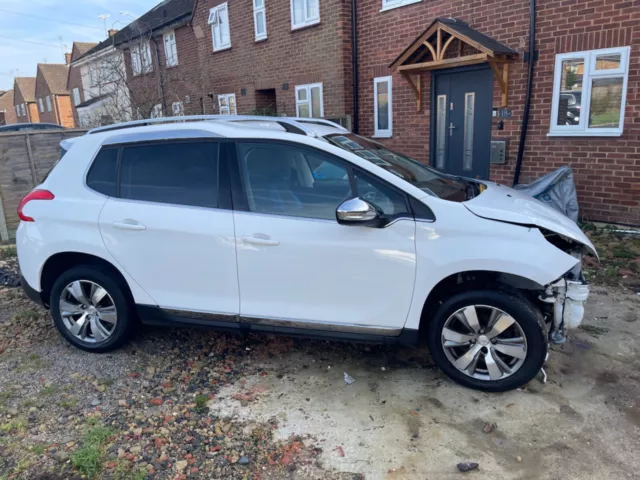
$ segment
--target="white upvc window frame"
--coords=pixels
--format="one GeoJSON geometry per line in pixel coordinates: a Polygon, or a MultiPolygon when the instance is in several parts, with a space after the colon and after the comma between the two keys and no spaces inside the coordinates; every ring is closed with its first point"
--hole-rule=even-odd
{"type": "Polygon", "coordinates": [[[45,100],[46,100],[47,113],[48,112],[52,112],[52,105],[51,96],[46,96],[45,100]]]}
{"type": "Polygon", "coordinates": [[[308,104],[309,108],[309,112],[310,116],[307,118],[324,118],[324,110],[323,83],[312,83],[314,84],[298,85],[295,88],[296,112],[296,117],[300,117],[299,113],[299,109],[300,105],[308,104]],[[314,117],[312,107],[313,109],[311,90],[314,88],[319,88],[320,92],[320,117],[314,117]],[[298,92],[301,90],[306,90],[306,100],[299,100],[299,96],[298,92]]]}
{"type": "Polygon", "coordinates": [[[38,104],[40,113],[44,113],[44,104],[42,98],[38,98],[38,104]]]}
{"type": "Polygon", "coordinates": [[[164,118],[162,105],[163,104],[159,103],[155,105],[154,104],[150,117],[153,118],[164,118]]]}
{"type": "Polygon", "coordinates": [[[266,8],[266,0],[253,0],[253,13],[254,23],[255,41],[259,41],[267,39],[267,31],[266,8]],[[258,18],[261,14],[263,18],[264,32],[260,33],[258,31],[258,18]]]}
{"type": "Polygon", "coordinates": [[[409,5],[421,2],[423,0],[382,0],[382,7],[380,12],[382,12],[409,5]]]}
{"type": "Polygon", "coordinates": [[[153,70],[153,62],[151,52],[150,41],[145,41],[131,46],[131,63],[133,76],[138,76],[144,74],[151,73],[153,70]]]}
{"type": "Polygon", "coordinates": [[[166,67],[173,67],[178,66],[179,62],[178,61],[177,42],[175,33],[174,29],[163,34],[163,42],[165,54],[166,67]]]}
{"type": "Polygon", "coordinates": [[[72,90],[74,105],[77,107],[81,102],[80,93],[79,88],[75,88],[72,90]]]}
{"type": "Polygon", "coordinates": [[[218,95],[218,101],[219,111],[220,115],[237,115],[237,105],[235,93],[230,93],[228,94],[222,94],[218,95]],[[229,101],[233,98],[233,102],[229,101]],[[232,102],[233,104],[233,111],[232,108],[232,102]]]}
{"type": "Polygon", "coordinates": [[[297,0],[290,0],[291,18],[291,29],[294,30],[307,27],[313,25],[320,23],[320,0],[311,0],[317,2],[317,16],[311,17],[309,15],[307,2],[310,0],[300,0],[302,7],[303,15],[303,20],[299,23],[295,24],[295,19],[294,2],[297,0]]]}
{"type": "Polygon", "coordinates": [[[184,116],[184,103],[180,101],[176,102],[172,102],[172,110],[173,116],[184,116]]]}
{"type": "Polygon", "coordinates": [[[550,126],[548,136],[599,137],[608,137],[621,136],[624,129],[624,120],[628,82],[630,47],[624,47],[612,48],[557,54],[555,62],[552,104],[550,126]],[[623,78],[619,127],[613,128],[589,128],[588,123],[591,104],[591,90],[592,80],[606,78],[623,78]],[[567,60],[584,60],[581,96],[581,105],[579,125],[557,125],[562,76],[562,63],[567,60]],[[609,54],[620,54],[620,69],[596,70],[596,57],[609,54]]]}
{"type": "Polygon", "coordinates": [[[374,138],[392,138],[393,122],[392,93],[392,76],[386,76],[384,77],[378,77],[374,78],[374,138]],[[388,83],[388,129],[379,129],[378,124],[378,117],[379,113],[378,108],[378,85],[381,83],[388,83]]]}
{"type": "Polygon", "coordinates": [[[228,1],[210,9],[209,18],[208,22],[211,28],[213,51],[216,52],[231,48],[231,40],[229,14],[228,1]],[[226,25],[228,41],[225,42],[223,33],[225,26],[223,22],[221,26],[221,15],[224,10],[227,22],[226,25]],[[216,29],[219,29],[219,42],[216,41],[216,29]]]}

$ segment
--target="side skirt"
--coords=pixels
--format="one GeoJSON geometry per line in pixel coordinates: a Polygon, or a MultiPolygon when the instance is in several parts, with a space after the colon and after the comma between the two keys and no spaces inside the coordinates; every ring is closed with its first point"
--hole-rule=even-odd
{"type": "Polygon", "coordinates": [[[263,323],[258,319],[241,318],[234,315],[204,314],[175,310],[167,310],[156,306],[142,305],[136,305],[141,322],[146,325],[180,328],[197,328],[227,332],[246,333],[279,334],[294,337],[350,342],[378,344],[397,344],[410,347],[417,347],[419,343],[418,330],[402,328],[397,336],[362,332],[338,331],[334,329],[302,328],[283,325],[286,321],[276,321],[277,325],[271,325],[263,323]]]}

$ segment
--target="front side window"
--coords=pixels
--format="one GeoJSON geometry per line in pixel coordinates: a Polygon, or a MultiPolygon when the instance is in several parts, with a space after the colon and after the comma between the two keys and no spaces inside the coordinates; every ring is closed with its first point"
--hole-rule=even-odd
{"type": "Polygon", "coordinates": [[[229,48],[231,47],[230,32],[229,24],[228,7],[227,2],[210,9],[209,22],[207,22],[211,25],[213,44],[213,51],[217,51],[229,48]]]}
{"type": "Polygon", "coordinates": [[[81,102],[80,101],[80,95],[79,88],[74,88],[73,91],[73,96],[74,106],[78,106],[81,102]]]}
{"type": "Polygon", "coordinates": [[[184,106],[183,102],[174,102],[172,105],[173,116],[183,116],[184,114],[184,106]]]}
{"type": "Polygon", "coordinates": [[[218,144],[211,142],[186,142],[182,143],[169,143],[124,147],[122,152],[120,178],[120,197],[127,199],[181,205],[215,208],[218,204],[218,144]]]}
{"type": "Polygon", "coordinates": [[[162,104],[155,104],[153,108],[151,114],[151,118],[161,118],[165,115],[163,115],[163,111],[162,104]]]}
{"type": "Polygon", "coordinates": [[[39,97],[38,102],[40,113],[44,113],[44,106],[42,98],[40,98],[39,97]]]}
{"type": "Polygon", "coordinates": [[[236,98],[234,93],[230,94],[224,94],[218,96],[219,110],[220,115],[237,115],[236,98]]]}
{"type": "Polygon", "coordinates": [[[105,195],[112,197],[116,196],[117,163],[118,153],[118,148],[108,147],[102,149],[96,157],[88,173],[86,183],[89,188],[105,195]]]}
{"type": "Polygon", "coordinates": [[[403,6],[419,2],[423,0],[382,0],[382,8],[381,10],[383,11],[403,6]]]}
{"type": "Polygon", "coordinates": [[[335,220],[337,207],[345,200],[354,197],[347,169],[332,158],[319,152],[300,148],[295,146],[272,143],[244,143],[239,146],[243,182],[251,212],[320,219],[335,220]],[[323,176],[322,171],[331,173],[323,176]],[[317,173],[319,167],[321,171],[317,173]]]}
{"type": "Polygon", "coordinates": [[[299,28],[315,24],[320,22],[319,0],[291,0],[291,15],[292,29],[299,28]]]}
{"type": "Polygon", "coordinates": [[[374,78],[374,118],[375,124],[374,133],[376,137],[392,137],[392,76],[374,78]]]}
{"type": "Polygon", "coordinates": [[[267,38],[266,17],[265,0],[253,0],[254,14],[255,40],[257,41],[262,40],[267,38]]]}
{"type": "Polygon", "coordinates": [[[556,56],[552,111],[551,118],[550,135],[575,136],[614,136],[622,134],[629,67],[629,47],[560,54],[556,56]]]}
{"type": "Polygon", "coordinates": [[[321,82],[316,84],[304,85],[296,86],[296,113],[298,117],[315,118],[321,118],[324,116],[323,107],[323,90],[321,82]]]}
{"type": "Polygon", "coordinates": [[[131,51],[132,72],[134,76],[144,73],[149,73],[153,71],[153,66],[150,46],[149,42],[133,45],[131,51]]]}
{"type": "Polygon", "coordinates": [[[169,67],[176,66],[178,65],[177,46],[174,30],[170,32],[166,33],[163,35],[164,41],[166,64],[169,67]]]}
{"type": "Polygon", "coordinates": [[[50,112],[52,111],[52,106],[51,97],[47,95],[46,100],[47,111],[50,112]]]}

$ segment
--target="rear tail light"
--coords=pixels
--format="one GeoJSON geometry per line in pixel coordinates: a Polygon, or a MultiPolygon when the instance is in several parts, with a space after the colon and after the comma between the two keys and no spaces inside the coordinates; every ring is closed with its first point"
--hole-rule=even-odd
{"type": "Polygon", "coordinates": [[[27,203],[34,200],[52,200],[55,198],[53,193],[47,190],[36,189],[27,194],[20,203],[17,210],[18,215],[20,219],[25,222],[34,222],[34,218],[24,215],[23,210],[27,203]]]}

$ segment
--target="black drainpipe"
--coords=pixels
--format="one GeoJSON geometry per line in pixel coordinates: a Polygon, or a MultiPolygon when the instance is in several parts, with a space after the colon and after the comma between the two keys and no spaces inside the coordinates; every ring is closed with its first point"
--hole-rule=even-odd
{"type": "Polygon", "coordinates": [[[528,79],[523,118],[522,122],[518,149],[514,176],[513,185],[517,185],[519,181],[525,146],[530,113],[531,100],[533,77],[534,72],[535,52],[536,7],[536,0],[530,0],[530,25],[529,52],[528,79]]]}
{"type": "Polygon", "coordinates": [[[353,113],[352,130],[354,133],[358,133],[359,101],[359,96],[358,91],[359,87],[358,66],[358,46],[357,23],[357,15],[356,0],[351,0],[352,10],[352,22],[351,26],[352,30],[352,71],[353,93],[353,113]]]}

